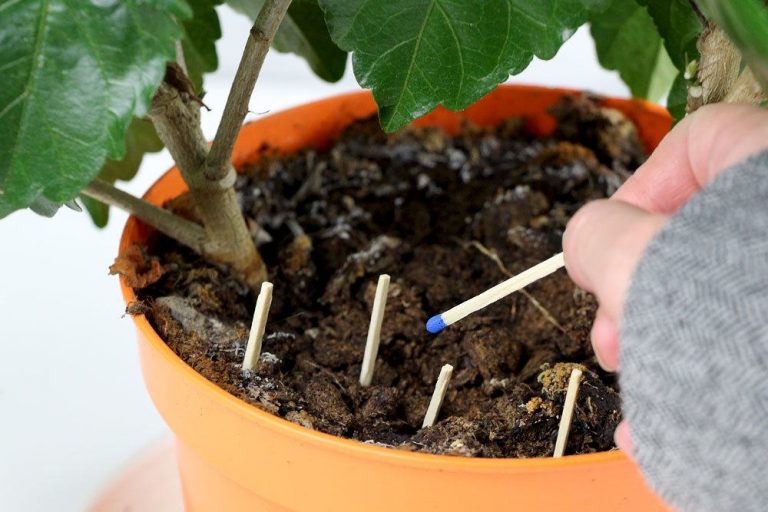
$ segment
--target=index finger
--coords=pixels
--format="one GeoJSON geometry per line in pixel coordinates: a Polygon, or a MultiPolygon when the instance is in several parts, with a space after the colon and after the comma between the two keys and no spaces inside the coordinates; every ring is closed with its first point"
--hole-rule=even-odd
{"type": "Polygon", "coordinates": [[[642,165],[613,196],[650,212],[669,214],[680,208],[688,199],[725,170],[763,149],[768,148],[768,112],[755,106],[726,104],[716,104],[703,107],[679,123],[662,141],[646,162],[642,165]]]}

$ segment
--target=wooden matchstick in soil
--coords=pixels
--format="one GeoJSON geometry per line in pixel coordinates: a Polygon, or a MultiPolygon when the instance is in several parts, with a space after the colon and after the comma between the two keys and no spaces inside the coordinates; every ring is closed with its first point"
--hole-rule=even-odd
{"type": "Polygon", "coordinates": [[[264,332],[269,311],[271,304],[273,287],[272,283],[264,282],[261,287],[257,300],[253,319],[242,367],[244,370],[251,371],[255,369],[260,357],[264,332]]]}
{"type": "Polygon", "coordinates": [[[560,253],[522,272],[446,311],[429,319],[426,325],[427,331],[434,334],[440,332],[448,326],[481,309],[503,298],[556,271],[564,266],[564,260],[563,253],[560,253]]]}
{"type": "Polygon", "coordinates": [[[380,335],[384,314],[387,299],[387,295],[390,282],[390,275],[384,274],[379,277],[374,299],[371,318],[369,326],[363,361],[360,376],[360,384],[363,386],[369,386],[372,382],[380,339],[380,335]]]}
{"type": "Polygon", "coordinates": [[[574,368],[571,373],[567,389],[563,410],[560,421],[553,457],[558,458],[563,456],[566,447],[579,388],[582,375],[582,371],[578,368],[574,368]]]}
{"type": "Polygon", "coordinates": [[[422,426],[422,428],[433,426],[438,416],[453,370],[453,365],[447,364],[442,367],[435,386],[422,426]]]}

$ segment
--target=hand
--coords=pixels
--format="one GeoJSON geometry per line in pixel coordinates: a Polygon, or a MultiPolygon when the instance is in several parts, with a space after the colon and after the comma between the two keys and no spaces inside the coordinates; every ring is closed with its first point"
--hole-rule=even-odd
{"type": "MultiPolygon", "coordinates": [[[[667,135],[647,161],[636,172],[610,199],[591,202],[580,209],[568,224],[563,240],[563,246],[567,271],[576,284],[597,296],[599,306],[591,333],[591,342],[600,365],[608,371],[617,371],[619,367],[619,327],[625,298],[633,272],[645,248],[671,214],[678,210],[695,194],[725,170],[768,146],[768,112],[752,106],[719,104],[704,107],[683,120],[667,135]]],[[[629,453],[631,449],[628,426],[623,421],[615,434],[617,445],[629,453]]]]}

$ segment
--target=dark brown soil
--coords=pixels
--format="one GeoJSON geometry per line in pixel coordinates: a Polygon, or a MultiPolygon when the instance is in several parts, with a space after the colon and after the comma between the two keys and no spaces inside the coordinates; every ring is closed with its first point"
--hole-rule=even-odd
{"type": "MultiPolygon", "coordinates": [[[[584,201],[609,196],[645,157],[632,124],[615,112],[599,108],[588,98],[573,98],[554,109],[561,120],[560,132],[546,139],[528,135],[521,120],[512,120],[495,129],[466,128],[454,138],[433,129],[409,129],[390,136],[381,132],[374,118],[351,126],[333,147],[322,150],[309,149],[289,158],[267,158],[240,177],[237,186],[242,205],[267,264],[275,290],[260,365],[252,374],[240,369],[256,297],[223,269],[210,265],[168,239],[159,239],[148,251],[163,265],[155,283],[138,291],[141,303],[130,306],[133,312],[145,312],[171,348],[193,368],[239,398],[308,428],[400,449],[479,457],[551,457],[568,377],[574,364],[585,369],[567,454],[611,450],[613,431],[621,416],[615,379],[599,370],[587,340],[596,305],[592,296],[574,286],[563,270],[433,336],[424,331],[425,319],[560,251],[561,234],[568,219],[584,201]],[[362,388],[358,381],[376,280],[382,272],[392,276],[373,387],[362,388]],[[437,425],[420,428],[440,367],[447,363],[456,367],[437,425]]],[[[186,203],[183,198],[174,202],[178,210],[186,203]]],[[[157,270],[155,263],[141,265],[157,270]]]]}

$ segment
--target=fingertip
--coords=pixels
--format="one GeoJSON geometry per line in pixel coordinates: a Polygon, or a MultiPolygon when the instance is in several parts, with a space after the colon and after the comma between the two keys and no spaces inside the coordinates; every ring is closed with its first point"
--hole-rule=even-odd
{"type": "Polygon", "coordinates": [[[614,441],[617,447],[624,451],[627,455],[631,457],[633,453],[633,445],[629,425],[626,420],[622,420],[617,427],[614,433],[614,441]]]}
{"type": "Polygon", "coordinates": [[[608,200],[597,200],[586,204],[577,211],[569,221],[563,234],[562,244],[566,270],[573,281],[579,286],[589,291],[593,291],[591,284],[588,279],[589,273],[585,271],[581,262],[581,257],[583,254],[583,249],[588,243],[584,240],[585,232],[593,223],[593,218],[603,202],[608,200]]]}
{"type": "Polygon", "coordinates": [[[601,307],[615,320],[620,319],[624,295],[635,267],[650,240],[660,228],[665,220],[664,216],[650,213],[623,201],[609,199],[596,201],[587,204],[576,213],[567,227],[563,240],[566,269],[576,284],[596,295],[601,307]]]}
{"type": "Polygon", "coordinates": [[[618,371],[619,365],[619,335],[616,321],[606,314],[605,309],[598,309],[592,328],[590,335],[592,345],[598,364],[605,370],[609,372],[614,372],[618,371]]]}

